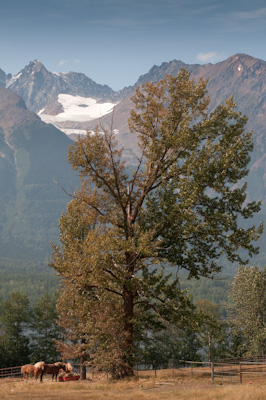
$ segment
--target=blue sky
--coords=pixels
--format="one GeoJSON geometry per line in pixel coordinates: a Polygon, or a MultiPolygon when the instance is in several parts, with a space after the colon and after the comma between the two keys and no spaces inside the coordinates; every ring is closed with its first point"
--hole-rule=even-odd
{"type": "Polygon", "coordinates": [[[102,84],[107,84],[115,90],[134,84],[141,75],[147,73],[152,66],[176,59],[189,64],[217,63],[237,53],[244,53],[266,61],[266,0],[130,0],[7,0],[0,3],[0,27],[1,47],[0,68],[15,75],[31,61],[38,59],[52,72],[63,72],[74,71],[84,73],[96,82],[102,84]]]}

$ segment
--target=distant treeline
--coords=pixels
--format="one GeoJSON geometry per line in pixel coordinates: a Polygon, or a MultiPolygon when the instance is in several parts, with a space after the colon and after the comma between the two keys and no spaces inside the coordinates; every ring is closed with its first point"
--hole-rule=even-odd
{"type": "MultiPolygon", "coordinates": [[[[53,291],[58,289],[60,280],[53,270],[44,262],[36,261],[18,262],[0,259],[0,299],[7,299],[9,295],[12,291],[19,291],[27,294],[31,304],[36,303],[42,294],[48,291],[53,291]]],[[[223,305],[227,301],[228,293],[234,276],[221,274],[213,279],[205,278],[188,280],[185,272],[179,273],[181,289],[187,288],[195,301],[206,299],[218,305],[222,314],[224,309],[223,305]]],[[[167,273],[171,273],[171,270],[166,270],[167,273]]]]}
{"type": "Polygon", "coordinates": [[[0,259],[0,299],[5,300],[8,298],[11,292],[16,291],[27,294],[30,304],[35,304],[45,292],[53,292],[58,289],[59,282],[60,282],[54,271],[48,267],[47,263],[41,262],[26,261],[24,262],[13,261],[0,259]]]}
{"type": "Polygon", "coordinates": [[[61,331],[57,324],[57,313],[56,309],[57,293],[50,291],[42,294],[37,302],[30,306],[29,297],[21,291],[12,291],[5,300],[0,300],[0,368],[10,367],[30,363],[34,363],[41,360],[48,362],[54,362],[60,358],[60,354],[57,351],[55,341],[61,338],[61,331]]]}

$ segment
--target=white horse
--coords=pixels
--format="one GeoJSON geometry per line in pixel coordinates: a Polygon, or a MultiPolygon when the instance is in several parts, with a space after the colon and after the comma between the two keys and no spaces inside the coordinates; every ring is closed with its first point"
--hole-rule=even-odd
{"type": "Polygon", "coordinates": [[[66,371],[65,372],[69,374],[72,374],[73,372],[73,368],[71,364],[72,363],[67,362],[69,363],[64,364],[66,365],[66,371]]]}
{"type": "Polygon", "coordinates": [[[45,364],[45,362],[43,361],[41,361],[34,364],[34,374],[35,380],[39,377],[37,376],[41,376],[44,370],[45,364]]]}

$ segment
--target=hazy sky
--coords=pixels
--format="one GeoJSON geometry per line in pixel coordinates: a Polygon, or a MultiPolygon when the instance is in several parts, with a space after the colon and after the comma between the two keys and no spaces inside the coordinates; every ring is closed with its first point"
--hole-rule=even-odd
{"type": "Polygon", "coordinates": [[[0,35],[1,39],[0,66],[6,73],[16,74],[31,61],[38,59],[52,72],[63,72],[74,71],[84,73],[96,82],[102,84],[107,84],[115,90],[134,84],[140,75],[147,73],[152,66],[176,59],[189,64],[202,63],[217,63],[237,53],[244,53],[266,61],[266,0],[113,0],[5,0],[0,3],[0,35]]]}

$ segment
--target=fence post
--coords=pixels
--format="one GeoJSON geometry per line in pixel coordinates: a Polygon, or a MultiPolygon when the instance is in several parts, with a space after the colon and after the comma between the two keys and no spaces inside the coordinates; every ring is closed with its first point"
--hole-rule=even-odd
{"type": "Polygon", "coordinates": [[[211,362],[211,378],[213,384],[214,382],[214,364],[215,363],[211,362]]]}
{"type": "Polygon", "coordinates": [[[240,384],[242,384],[242,374],[241,361],[239,364],[239,370],[240,384]]]}
{"type": "Polygon", "coordinates": [[[156,361],[157,360],[153,361],[155,374],[155,377],[157,377],[157,372],[156,367],[157,369],[156,361]]]}
{"type": "Polygon", "coordinates": [[[174,360],[172,360],[172,377],[174,377],[174,360]]]}

